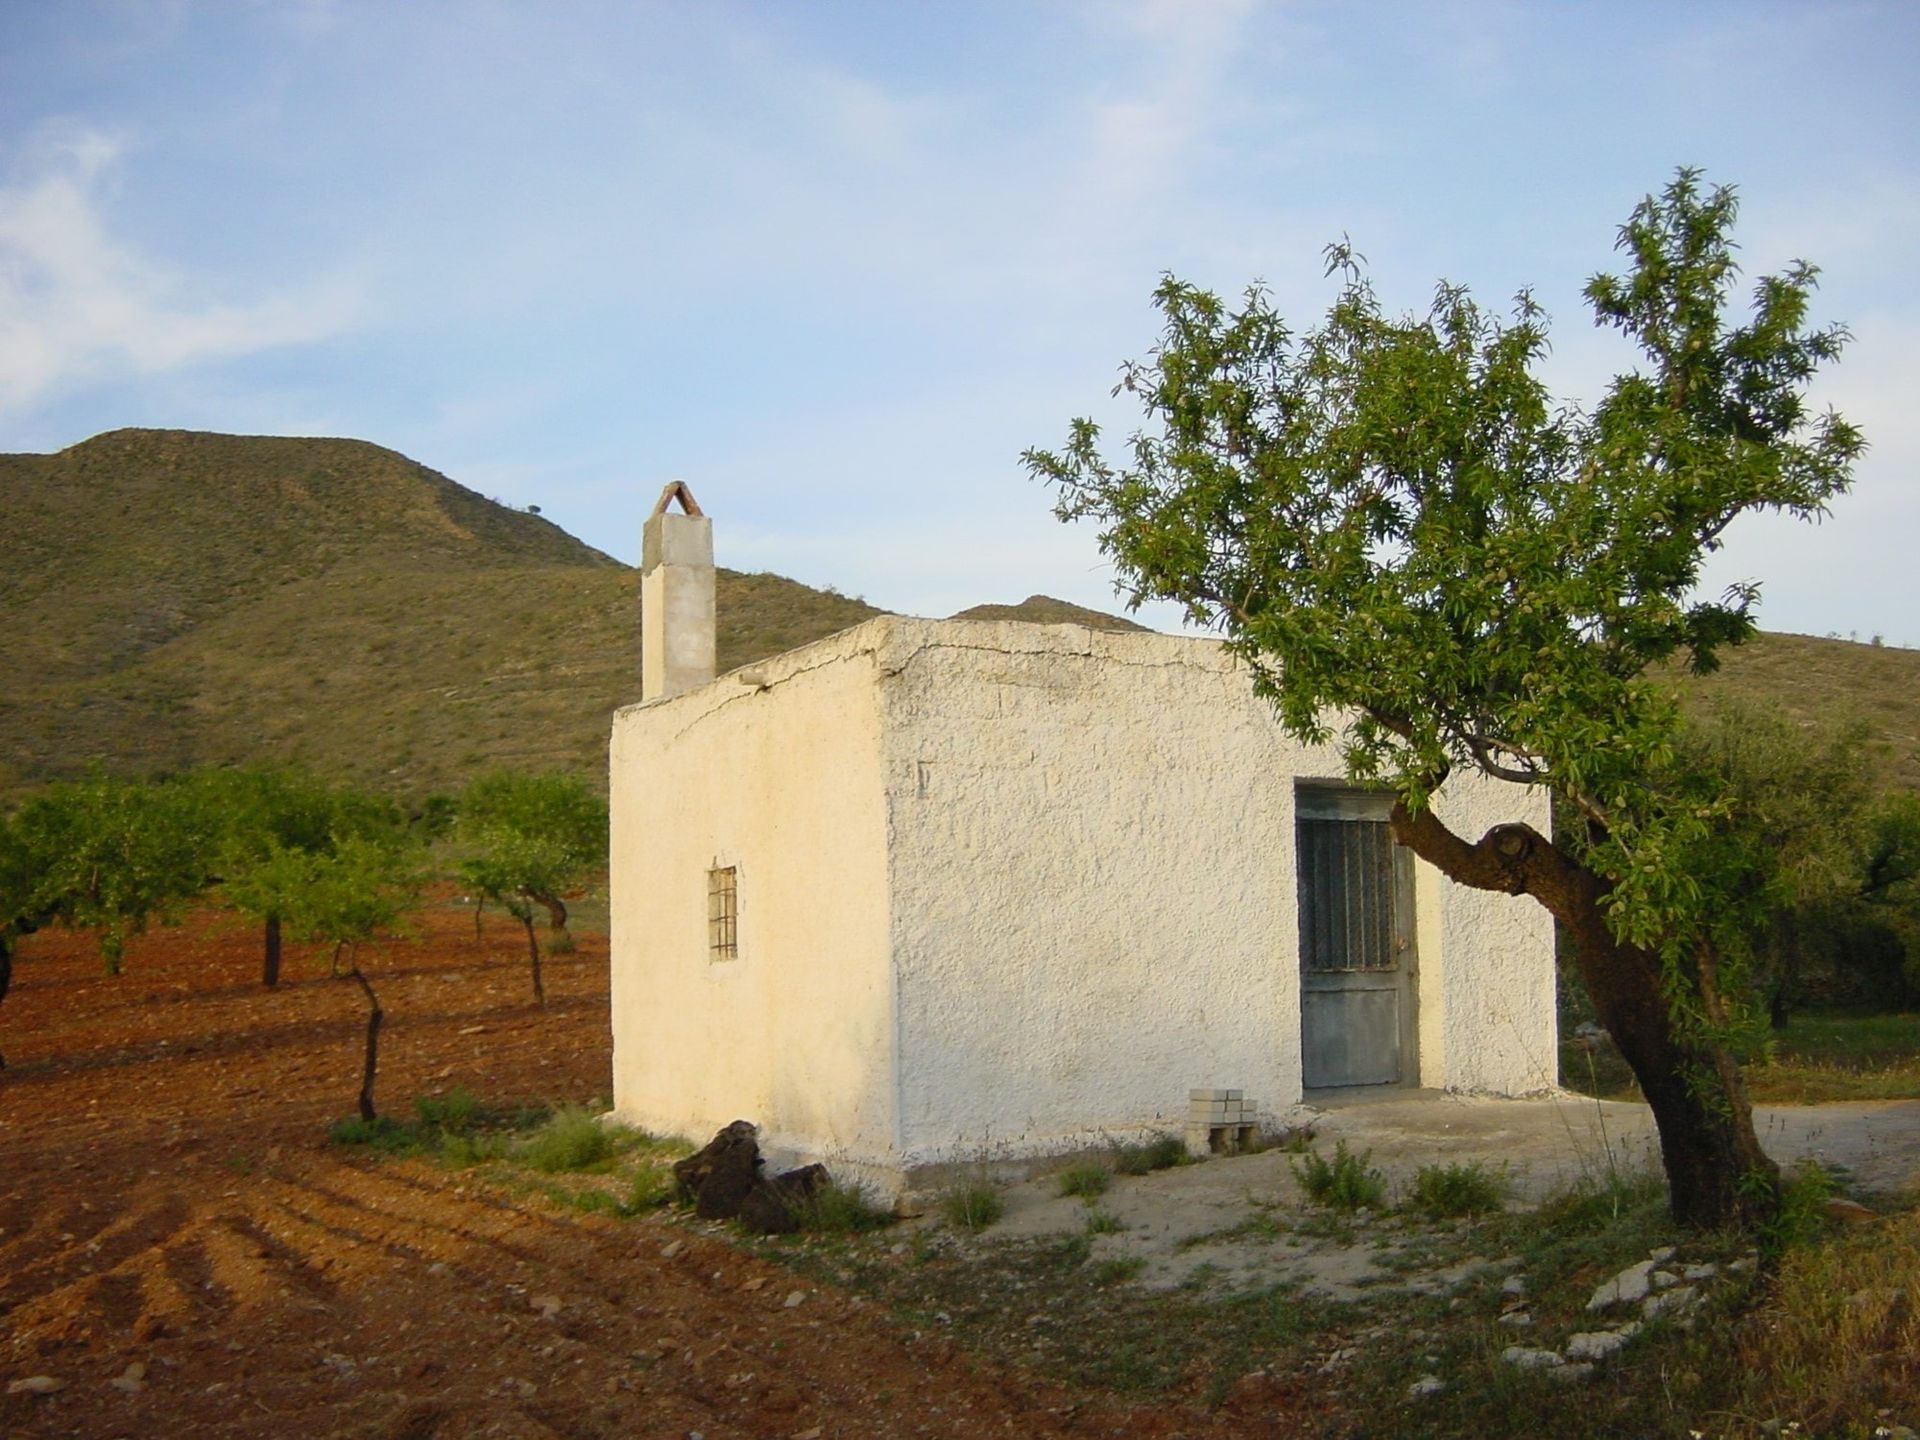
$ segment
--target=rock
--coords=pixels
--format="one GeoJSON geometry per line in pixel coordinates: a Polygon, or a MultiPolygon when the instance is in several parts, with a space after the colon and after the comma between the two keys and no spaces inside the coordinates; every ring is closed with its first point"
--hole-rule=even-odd
{"type": "Polygon", "coordinates": [[[681,1195],[694,1199],[696,1215],[704,1219],[731,1219],[739,1215],[740,1207],[759,1180],[762,1162],[757,1145],[757,1127],[744,1120],[735,1120],[721,1130],[699,1152],[673,1164],[672,1170],[681,1195]]]}
{"type": "Polygon", "coordinates": [[[1502,1291],[1503,1295],[1518,1297],[1526,1295],[1527,1285],[1526,1277],[1522,1274],[1515,1274],[1507,1277],[1502,1284],[1502,1291]]]}
{"type": "Polygon", "coordinates": [[[660,1254],[662,1258],[671,1259],[682,1253],[685,1247],[684,1242],[676,1238],[661,1247],[660,1254]]]}
{"type": "Polygon", "coordinates": [[[1862,1224],[1880,1218],[1878,1213],[1853,1201],[1834,1196],[1823,1203],[1822,1212],[1827,1218],[1846,1224],[1862,1224]]]}
{"type": "Polygon", "coordinates": [[[1668,1289],[1677,1284],[1679,1277],[1667,1270],[1654,1270],[1649,1277],[1651,1287],[1656,1290],[1668,1289]]]}
{"type": "Polygon", "coordinates": [[[1630,1323],[1618,1329],[1593,1332],[1580,1332],[1572,1336],[1565,1347],[1565,1357],[1571,1361],[1596,1361],[1605,1359],[1626,1345],[1640,1327],[1637,1323],[1630,1323]]]}
{"type": "Polygon", "coordinates": [[[1653,1248],[1649,1253],[1649,1259],[1656,1264],[1663,1264],[1672,1259],[1677,1252],[1676,1247],[1670,1245],[1653,1248]]]}
{"type": "Polygon", "coordinates": [[[1591,1311],[1604,1309],[1615,1305],[1640,1301],[1648,1294],[1653,1263],[1650,1259],[1631,1266],[1597,1288],[1586,1308],[1591,1311]]]}
{"type": "Polygon", "coordinates": [[[1528,1310],[1522,1308],[1510,1311],[1499,1316],[1495,1323],[1499,1325],[1515,1328],[1521,1328],[1530,1327],[1534,1322],[1528,1310]]]}
{"type": "Polygon", "coordinates": [[[793,1290],[787,1294],[783,1303],[784,1307],[789,1309],[796,1308],[802,1304],[806,1297],[805,1292],[801,1290],[793,1290]]]}
{"type": "Polygon", "coordinates": [[[558,1315],[564,1304],[558,1296],[548,1294],[533,1297],[530,1302],[532,1308],[539,1312],[543,1318],[551,1319],[558,1315]]]}
{"type": "Polygon", "coordinates": [[[1569,1384],[1584,1381],[1590,1378],[1595,1370],[1594,1364],[1587,1362],[1575,1362],[1548,1371],[1556,1381],[1569,1384]]]}
{"type": "Polygon", "coordinates": [[[1685,1266],[1682,1272],[1682,1279],[1692,1282],[1702,1281],[1714,1278],[1718,1273],[1718,1267],[1712,1263],[1699,1263],[1685,1266]]]}
{"type": "Polygon", "coordinates": [[[429,1265],[427,1273],[431,1276],[442,1277],[450,1273],[448,1265],[444,1262],[437,1261],[429,1265]]]}
{"type": "Polygon", "coordinates": [[[1502,1359],[1522,1370],[1534,1370],[1557,1369],[1565,1365],[1563,1357],[1555,1351],[1515,1346],[1511,1346],[1502,1352],[1502,1359]]]}
{"type": "Polygon", "coordinates": [[[9,1382],[7,1392],[9,1396],[19,1394],[50,1395],[66,1388],[67,1381],[43,1374],[9,1382]]]}
{"type": "Polygon", "coordinates": [[[830,1178],[823,1165],[813,1164],[785,1172],[771,1180],[759,1180],[742,1201],[737,1217],[743,1226],[754,1233],[767,1234],[791,1233],[799,1228],[798,1206],[828,1184],[830,1178]]]}
{"type": "Polygon", "coordinates": [[[109,1386],[125,1393],[137,1393],[145,1388],[146,1365],[138,1360],[129,1364],[120,1375],[109,1380],[109,1386]]]}
{"type": "Polygon", "coordinates": [[[1418,1400],[1442,1393],[1447,1388],[1445,1382],[1436,1375],[1430,1373],[1420,1377],[1408,1387],[1407,1395],[1410,1400],[1418,1400]]]}
{"type": "Polygon", "coordinates": [[[1679,1286],[1654,1295],[1649,1295],[1643,1300],[1642,1311],[1645,1318],[1652,1319],[1661,1315],[1686,1309],[1694,1303],[1698,1293],[1695,1286],[1679,1286]]]}

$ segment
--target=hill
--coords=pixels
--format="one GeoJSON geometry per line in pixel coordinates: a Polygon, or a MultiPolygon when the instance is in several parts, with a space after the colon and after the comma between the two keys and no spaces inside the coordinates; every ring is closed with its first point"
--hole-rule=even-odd
{"type": "MultiPolygon", "coordinates": [[[[0,532],[9,540],[0,585],[0,793],[97,763],[130,773],[262,759],[291,761],[413,793],[454,786],[485,765],[564,766],[602,777],[610,713],[638,696],[638,573],[536,516],[498,505],[402,455],[365,442],[121,429],[50,455],[0,455],[0,532]]],[[[1680,683],[1701,703],[1725,695],[1775,702],[1805,720],[1863,715],[1886,744],[1891,775],[1920,788],[1920,652],[1770,634],[1729,656],[1720,675],[1680,683]]],[[[863,602],[767,574],[719,573],[719,663],[723,670],[805,643],[881,612],[863,602]]],[[[1140,629],[1134,622],[1040,595],[1017,605],[977,605],[961,616],[1140,629]]]]}
{"type": "Polygon", "coordinates": [[[1077,624],[1110,631],[1143,632],[1148,628],[1131,620],[1044,595],[1034,595],[1017,605],[982,604],[958,612],[950,618],[959,619],[1017,621],[1046,624],[1077,624]]]}
{"type": "MultiPolygon", "coordinates": [[[[454,785],[485,764],[560,765],[602,774],[610,711],[638,697],[638,574],[536,516],[502,507],[401,455],[364,442],[122,429],[51,455],[0,455],[0,531],[9,537],[9,562],[0,572],[0,789],[74,772],[96,762],[129,773],[255,759],[294,761],[410,792],[454,785]]],[[[876,615],[874,607],[777,577],[720,572],[720,665],[730,668],[876,615]]]]}

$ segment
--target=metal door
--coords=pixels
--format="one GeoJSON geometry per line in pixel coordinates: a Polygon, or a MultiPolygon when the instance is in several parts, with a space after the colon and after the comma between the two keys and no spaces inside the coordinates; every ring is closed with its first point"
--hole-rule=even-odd
{"type": "Polygon", "coordinates": [[[1392,841],[1387,819],[1392,797],[1348,790],[1304,786],[1297,794],[1296,851],[1300,925],[1303,1084],[1309,1089],[1417,1084],[1417,1008],[1411,855],[1392,841]]]}

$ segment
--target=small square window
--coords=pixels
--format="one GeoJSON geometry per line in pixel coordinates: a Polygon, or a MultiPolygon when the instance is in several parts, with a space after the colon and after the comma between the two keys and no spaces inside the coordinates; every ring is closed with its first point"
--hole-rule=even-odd
{"type": "Polygon", "coordinates": [[[711,961],[728,961],[738,959],[738,903],[736,866],[711,868],[709,872],[708,908],[709,930],[709,957],[711,961]]]}

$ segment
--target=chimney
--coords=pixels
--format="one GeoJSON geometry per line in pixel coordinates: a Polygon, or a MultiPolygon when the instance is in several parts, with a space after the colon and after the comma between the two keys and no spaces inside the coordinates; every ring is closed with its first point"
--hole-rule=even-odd
{"type": "Polygon", "coordinates": [[[642,619],[642,702],[668,697],[712,680],[716,672],[716,605],[711,525],[684,481],[668,483],[643,528],[641,595],[642,619]],[[684,513],[670,513],[669,507],[677,499],[684,513]]]}

